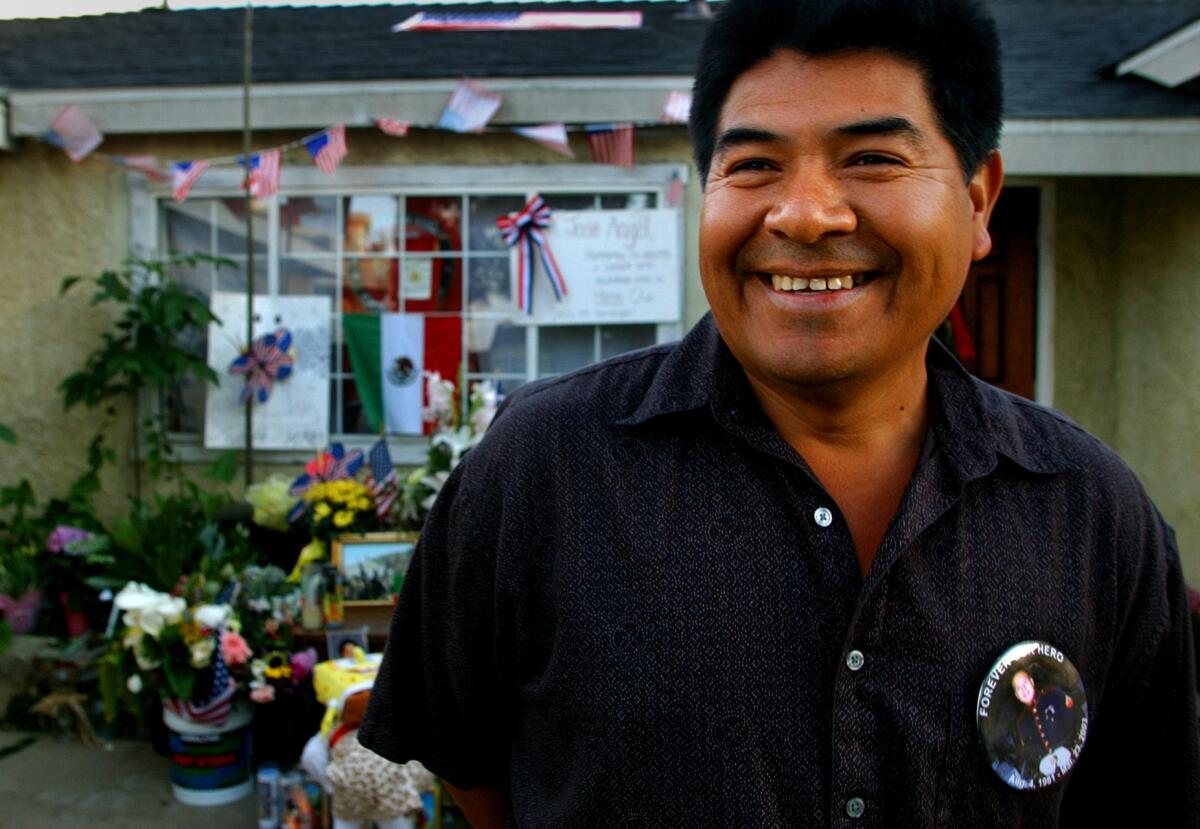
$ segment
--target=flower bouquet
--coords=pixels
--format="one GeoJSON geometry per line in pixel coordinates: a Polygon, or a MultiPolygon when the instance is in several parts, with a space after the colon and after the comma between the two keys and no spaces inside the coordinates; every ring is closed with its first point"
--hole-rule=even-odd
{"type": "Polygon", "coordinates": [[[495,415],[501,398],[496,386],[490,381],[479,381],[471,387],[466,413],[461,412],[456,403],[456,388],[452,381],[443,379],[438,372],[425,372],[428,404],[423,411],[424,420],[434,426],[424,465],[411,473],[404,482],[398,501],[401,521],[415,527],[420,526],[450,474],[468,451],[478,444],[495,415]]]}

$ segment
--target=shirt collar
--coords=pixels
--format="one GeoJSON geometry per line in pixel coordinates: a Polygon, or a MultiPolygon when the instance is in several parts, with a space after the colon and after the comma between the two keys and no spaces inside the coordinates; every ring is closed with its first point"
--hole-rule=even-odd
{"type": "MultiPolygon", "coordinates": [[[[932,428],[937,445],[946,454],[963,481],[984,477],[996,468],[1001,457],[1032,473],[1053,474],[1075,467],[1046,428],[1047,418],[1065,420],[1062,416],[986,384],[970,375],[943,345],[933,338],[926,358],[934,416],[932,428]],[[1045,417],[1029,418],[1030,410],[1040,410],[1045,417]]],[[[725,344],[708,312],[664,360],[634,412],[617,421],[617,425],[632,426],[663,416],[711,407],[714,413],[736,416],[748,406],[757,409],[757,402],[742,369],[725,344]]]]}

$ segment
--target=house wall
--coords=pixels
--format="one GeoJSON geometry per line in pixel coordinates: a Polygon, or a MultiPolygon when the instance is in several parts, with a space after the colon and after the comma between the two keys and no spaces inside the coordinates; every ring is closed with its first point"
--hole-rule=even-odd
{"type": "Polygon", "coordinates": [[[1112,446],[1129,463],[1176,532],[1188,579],[1200,583],[1200,376],[1200,238],[1200,180],[1173,178],[1060,180],[1057,185],[1055,256],[1055,405],[1112,446]]]}
{"type": "MultiPolygon", "coordinates": [[[[84,469],[85,449],[100,426],[122,461],[130,457],[132,418],[129,406],[119,406],[113,417],[103,418],[80,407],[64,414],[56,385],[80,366],[111,318],[88,304],[92,290],[80,284],[64,298],[57,297],[62,278],[74,274],[88,276],[120,266],[130,253],[129,196],[125,170],[92,158],[76,166],[58,149],[26,139],[10,153],[0,152],[0,201],[7,209],[0,230],[0,294],[6,298],[0,309],[0,386],[4,391],[0,422],[16,430],[18,444],[3,447],[5,461],[0,466],[0,486],[28,476],[40,500],[61,495],[84,469]]],[[[514,134],[456,135],[416,130],[403,140],[385,136],[371,128],[349,131],[347,165],[562,164],[564,158],[514,134]]],[[[163,159],[213,158],[241,152],[240,134],[184,135],[108,136],[101,150],[112,155],[151,153],[163,159]]],[[[680,162],[688,160],[690,151],[683,128],[640,130],[636,150],[639,163],[680,162]]],[[[123,462],[107,468],[97,505],[105,518],[120,514],[134,485],[130,464],[123,462]]],[[[684,326],[688,327],[708,309],[695,274],[696,222],[686,220],[684,326]]],[[[295,139],[296,131],[255,133],[254,147],[276,146],[295,139]]],[[[685,216],[699,215],[700,191],[694,176],[687,186],[685,216]]],[[[297,467],[259,462],[254,471],[258,480],[278,472],[293,474],[297,467]]],[[[590,163],[590,154],[582,134],[571,135],[577,161],[590,163]]],[[[284,184],[286,188],[288,164],[311,165],[301,149],[285,157],[284,184]]]]}

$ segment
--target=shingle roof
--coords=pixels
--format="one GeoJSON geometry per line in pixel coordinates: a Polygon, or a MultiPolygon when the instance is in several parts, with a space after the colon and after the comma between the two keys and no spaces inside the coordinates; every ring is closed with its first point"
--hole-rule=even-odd
{"type": "MultiPolygon", "coordinates": [[[[706,21],[684,18],[682,3],[634,2],[619,7],[644,13],[644,28],[634,31],[485,32],[392,34],[391,26],[429,5],[256,8],[254,81],[292,83],[389,79],[691,75],[706,21]]],[[[1003,42],[1007,117],[1140,117],[1200,115],[1200,98],[1188,91],[1168,90],[1136,77],[1114,78],[1109,70],[1122,58],[1200,16],[1200,0],[1076,0],[992,0],[1003,42]]],[[[15,90],[79,88],[240,84],[243,11],[233,10],[148,11],[76,18],[0,21],[0,86],[15,90]]],[[[530,5],[499,4],[438,7],[442,11],[529,10],[530,5]]],[[[570,10],[614,7],[572,2],[570,10]]]]}

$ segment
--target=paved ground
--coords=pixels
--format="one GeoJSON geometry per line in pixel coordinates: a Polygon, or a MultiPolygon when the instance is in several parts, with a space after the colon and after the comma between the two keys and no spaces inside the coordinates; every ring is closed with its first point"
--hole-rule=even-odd
{"type": "Polygon", "coordinates": [[[0,751],[31,735],[36,741],[21,750],[0,757],[0,827],[7,829],[90,829],[94,827],[154,827],[158,829],[253,829],[256,825],[255,799],[249,796],[233,804],[216,807],[193,807],[177,802],[172,795],[166,759],[156,754],[148,743],[119,741],[108,747],[88,749],[75,742],[48,735],[0,730],[0,751]]]}

